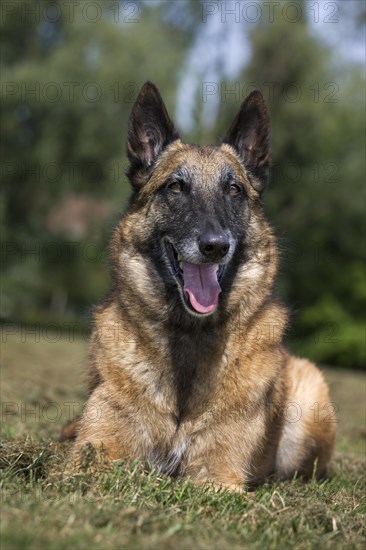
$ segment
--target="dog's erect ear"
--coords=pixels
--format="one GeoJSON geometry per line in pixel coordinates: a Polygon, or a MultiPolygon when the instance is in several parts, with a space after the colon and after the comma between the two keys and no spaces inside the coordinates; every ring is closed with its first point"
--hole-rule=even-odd
{"type": "Polygon", "coordinates": [[[127,174],[132,184],[136,190],[145,183],[157,158],[166,146],[180,137],[177,132],[173,123],[170,119],[163,101],[157,88],[152,82],[146,82],[141,89],[132,110],[129,121],[128,128],[128,133],[127,154],[130,164],[127,174]]]}
{"type": "Polygon", "coordinates": [[[268,113],[263,96],[259,91],[253,91],[245,100],[242,105],[223,141],[235,148],[240,157],[252,176],[251,181],[252,186],[259,192],[262,192],[268,182],[269,177],[270,157],[270,122],[268,113]]]}

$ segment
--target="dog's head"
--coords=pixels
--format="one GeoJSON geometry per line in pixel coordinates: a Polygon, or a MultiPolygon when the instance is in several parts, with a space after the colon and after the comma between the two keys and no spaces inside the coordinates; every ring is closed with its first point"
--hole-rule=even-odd
{"type": "Polygon", "coordinates": [[[135,246],[145,258],[151,258],[165,285],[180,295],[180,302],[191,315],[205,317],[215,312],[223,295],[232,291],[238,272],[246,270],[246,278],[260,277],[258,266],[264,259],[261,247],[269,230],[262,215],[261,196],[268,181],[270,157],[270,124],[265,102],[260,92],[254,91],[245,100],[220,146],[200,146],[183,144],[168,114],[162,99],[155,85],[148,82],[142,87],[129,119],[127,153],[130,163],[128,174],[133,191],[129,212],[130,216],[129,231],[133,231],[135,246]]]}

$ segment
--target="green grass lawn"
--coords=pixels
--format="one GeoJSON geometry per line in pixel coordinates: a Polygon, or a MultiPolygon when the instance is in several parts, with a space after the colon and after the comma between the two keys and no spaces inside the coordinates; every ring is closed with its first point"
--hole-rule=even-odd
{"type": "Polygon", "coordinates": [[[320,483],[313,481],[305,484],[296,479],[286,482],[269,481],[258,489],[241,495],[225,491],[215,492],[208,486],[198,488],[188,481],[179,482],[153,472],[147,473],[136,463],[119,462],[112,466],[97,455],[89,457],[94,468],[76,475],[66,475],[62,467],[70,446],[56,442],[61,426],[72,416],[81,410],[84,400],[83,368],[87,350],[86,341],[79,339],[69,342],[67,337],[52,342],[52,334],[39,337],[19,332],[3,343],[1,357],[2,441],[0,451],[2,502],[1,525],[1,549],[140,549],[186,549],[299,548],[343,549],[364,548],[365,492],[365,376],[359,372],[324,369],[331,388],[332,398],[338,410],[338,430],[337,447],[330,478],[320,483]]]}

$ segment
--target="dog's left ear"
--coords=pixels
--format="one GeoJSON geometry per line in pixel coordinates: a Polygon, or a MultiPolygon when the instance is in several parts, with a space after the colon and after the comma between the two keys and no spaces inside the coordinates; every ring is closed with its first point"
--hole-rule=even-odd
{"type": "Polygon", "coordinates": [[[179,136],[168,114],[164,103],[156,86],[151,82],[146,82],[141,89],[132,110],[129,121],[128,128],[128,132],[127,155],[130,162],[130,166],[127,173],[133,187],[137,190],[146,182],[157,159],[160,154],[167,145],[179,138],[179,136]]]}
{"type": "Polygon", "coordinates": [[[269,177],[270,157],[270,122],[268,113],[264,99],[262,95],[259,91],[253,91],[244,101],[229,130],[223,140],[223,143],[226,143],[234,147],[252,177],[250,179],[252,185],[260,194],[264,189],[268,182],[269,177]]]}

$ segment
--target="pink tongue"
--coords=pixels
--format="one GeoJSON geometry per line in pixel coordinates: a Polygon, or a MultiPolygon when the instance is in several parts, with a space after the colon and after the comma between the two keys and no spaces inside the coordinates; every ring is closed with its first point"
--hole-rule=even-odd
{"type": "Polygon", "coordinates": [[[218,300],[218,296],[221,291],[221,289],[217,279],[217,274],[218,264],[194,264],[187,262],[183,262],[184,291],[188,294],[191,306],[199,313],[207,313],[213,311],[217,305],[218,300]]]}

